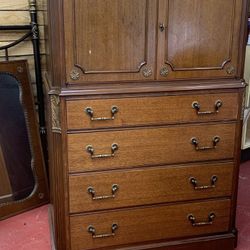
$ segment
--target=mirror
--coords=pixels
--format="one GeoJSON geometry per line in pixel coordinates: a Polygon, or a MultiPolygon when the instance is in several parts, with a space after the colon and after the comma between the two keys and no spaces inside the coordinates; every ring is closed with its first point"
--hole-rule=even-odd
{"type": "Polygon", "coordinates": [[[38,128],[37,119],[31,85],[29,80],[26,61],[18,61],[14,62],[4,62],[0,63],[0,119],[1,123],[0,130],[0,219],[2,219],[26,210],[48,202],[48,196],[47,183],[43,157],[38,128]]]}

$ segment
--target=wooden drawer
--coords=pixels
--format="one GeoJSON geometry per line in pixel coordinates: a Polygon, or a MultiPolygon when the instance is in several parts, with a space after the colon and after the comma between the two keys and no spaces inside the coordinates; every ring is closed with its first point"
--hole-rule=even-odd
{"type": "Polygon", "coordinates": [[[134,98],[112,99],[86,100],[67,100],[67,125],[69,130],[74,130],[92,128],[113,127],[134,126],[154,124],[168,124],[192,122],[199,122],[217,120],[234,120],[237,118],[238,110],[238,93],[220,93],[216,94],[172,96],[150,97],[134,98]],[[200,112],[209,111],[215,112],[215,104],[219,99],[222,103],[222,106],[218,109],[218,113],[210,114],[202,114],[198,115],[196,111],[192,106],[193,102],[198,102],[200,105],[200,112]],[[114,120],[99,120],[91,121],[91,117],[86,113],[86,108],[90,108],[93,112],[93,118],[104,117],[110,118],[112,107],[118,107],[118,112],[114,114],[114,120]]]}
{"type": "Polygon", "coordinates": [[[72,250],[94,249],[116,245],[140,242],[144,242],[154,240],[169,239],[181,237],[195,236],[208,234],[225,232],[229,230],[229,221],[231,200],[220,200],[196,203],[192,203],[167,206],[159,206],[116,211],[110,211],[79,216],[73,216],[70,218],[71,234],[71,244],[72,250]],[[196,226],[192,225],[192,222],[188,219],[191,214],[195,217],[196,226]],[[215,216],[213,219],[208,217],[213,213],[215,216]],[[113,225],[113,236],[111,229],[113,225]],[[93,231],[92,235],[88,230],[93,231]],[[101,238],[101,234],[106,237],[101,238]],[[94,235],[98,238],[93,238],[94,235]]]}
{"type": "Polygon", "coordinates": [[[233,158],[234,150],[235,132],[236,124],[232,123],[230,124],[225,124],[182,126],[177,126],[157,128],[153,128],[135,129],[119,131],[101,131],[93,133],[88,132],[77,134],[68,134],[68,160],[70,172],[92,171],[104,169],[112,169],[151,165],[155,165],[176,163],[233,158]],[[191,139],[196,138],[198,142],[197,148],[208,147],[213,147],[213,139],[218,136],[220,140],[215,149],[196,150],[196,146],[191,143],[191,139]]]}
{"type": "Polygon", "coordinates": [[[159,203],[200,199],[217,197],[230,196],[232,191],[233,163],[226,163],[222,164],[200,164],[183,166],[167,167],[159,167],[143,169],[133,169],[131,170],[94,173],[75,175],[69,176],[69,186],[70,212],[75,213],[98,210],[150,204],[159,203]]]}

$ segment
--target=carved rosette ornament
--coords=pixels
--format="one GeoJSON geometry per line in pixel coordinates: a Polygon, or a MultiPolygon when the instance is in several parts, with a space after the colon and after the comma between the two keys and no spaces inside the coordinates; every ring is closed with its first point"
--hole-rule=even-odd
{"type": "Polygon", "coordinates": [[[146,78],[150,77],[151,75],[152,77],[153,72],[151,68],[145,67],[142,71],[143,76],[146,78]]]}
{"type": "Polygon", "coordinates": [[[226,72],[230,75],[231,75],[236,73],[236,69],[232,66],[228,66],[230,67],[227,67],[226,72]]]}
{"type": "Polygon", "coordinates": [[[61,129],[60,112],[60,100],[59,96],[55,95],[51,95],[50,97],[51,103],[51,112],[52,128],[52,132],[57,133],[61,133],[61,129]]]}
{"type": "Polygon", "coordinates": [[[70,78],[73,80],[79,80],[80,76],[80,72],[78,70],[74,69],[75,70],[72,70],[70,74],[70,78]]]}
{"type": "Polygon", "coordinates": [[[163,67],[160,71],[160,75],[163,77],[167,77],[169,73],[169,71],[167,67],[163,67]]]}

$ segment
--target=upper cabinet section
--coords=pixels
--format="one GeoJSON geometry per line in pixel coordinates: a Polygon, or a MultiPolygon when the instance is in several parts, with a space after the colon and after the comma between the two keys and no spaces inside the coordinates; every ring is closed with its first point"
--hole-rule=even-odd
{"type": "Polygon", "coordinates": [[[68,83],[78,84],[82,83],[136,81],[167,81],[179,79],[202,79],[225,78],[234,78],[240,74],[239,55],[241,48],[240,43],[242,35],[241,24],[242,18],[243,0],[64,0],[65,55],[66,67],[66,79],[68,83]]]}
{"type": "Polygon", "coordinates": [[[159,0],[159,21],[158,44],[157,78],[161,80],[166,79],[208,78],[225,77],[235,77],[237,72],[237,67],[238,61],[241,12],[242,5],[240,0],[159,0]]]}
{"type": "Polygon", "coordinates": [[[156,9],[157,5],[155,0],[69,0],[65,1],[66,54],[67,74],[67,80],[70,82],[75,81],[82,82],[109,81],[154,79],[155,52],[156,22],[156,9]]]}

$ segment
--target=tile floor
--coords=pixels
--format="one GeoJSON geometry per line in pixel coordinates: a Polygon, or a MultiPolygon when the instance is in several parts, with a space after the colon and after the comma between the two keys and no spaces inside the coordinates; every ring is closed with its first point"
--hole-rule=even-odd
{"type": "MultiPolygon", "coordinates": [[[[0,222],[0,250],[51,250],[51,245],[48,220],[48,206],[44,206],[33,210],[11,218],[0,222]]],[[[238,210],[237,208],[237,226],[239,231],[238,246],[236,250],[250,250],[250,161],[241,165],[239,181],[238,210]]]]}

